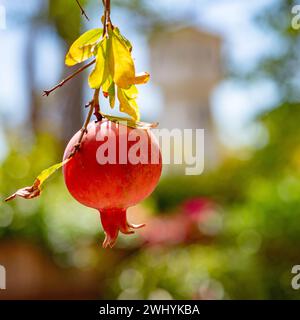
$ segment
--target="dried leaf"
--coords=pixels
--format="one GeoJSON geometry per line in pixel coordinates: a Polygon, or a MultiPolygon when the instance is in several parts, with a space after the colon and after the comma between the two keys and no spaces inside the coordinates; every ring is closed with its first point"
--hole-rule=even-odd
{"type": "Polygon", "coordinates": [[[86,32],[79,37],[71,46],[66,56],[65,60],[65,64],[69,66],[72,66],[78,63],[80,63],[86,60],[94,55],[95,46],[96,46],[102,34],[103,30],[99,28],[97,29],[92,29],[86,32]]]}
{"type": "Polygon", "coordinates": [[[13,194],[7,198],[6,197],[5,201],[9,201],[12,200],[17,197],[21,197],[25,199],[31,199],[37,197],[41,194],[41,187],[44,182],[54,173],[60,168],[68,162],[71,158],[68,158],[62,162],[54,165],[42,171],[35,180],[33,185],[28,187],[22,188],[18,190],[13,194]]]}

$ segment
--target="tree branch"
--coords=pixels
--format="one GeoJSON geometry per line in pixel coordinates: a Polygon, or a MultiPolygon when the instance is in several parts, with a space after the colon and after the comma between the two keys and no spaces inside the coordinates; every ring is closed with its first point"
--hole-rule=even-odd
{"type": "Polygon", "coordinates": [[[80,0],[76,0],[77,3],[81,11],[81,15],[83,15],[89,22],[89,17],[87,15],[85,11],[81,5],[79,1],[80,0]]]}
{"type": "Polygon", "coordinates": [[[96,89],[94,93],[93,99],[85,106],[89,106],[90,108],[84,123],[81,129],[81,131],[80,136],[76,145],[75,145],[73,150],[68,157],[68,159],[72,158],[80,148],[84,136],[87,132],[87,127],[93,114],[94,109],[95,111],[94,115],[95,114],[97,118],[97,121],[101,121],[102,120],[102,115],[100,114],[99,101],[99,95],[100,89],[96,89]],[[101,118],[98,118],[99,115],[101,118]]]}
{"type": "Polygon", "coordinates": [[[112,23],[111,22],[110,17],[110,10],[111,6],[110,4],[110,0],[102,0],[104,7],[104,13],[103,30],[103,37],[106,37],[108,34],[107,30],[108,24],[112,23]]]}
{"type": "Polygon", "coordinates": [[[73,78],[78,74],[85,70],[87,68],[94,64],[96,61],[96,59],[95,59],[91,61],[91,62],[84,66],[80,68],[72,74],[63,80],[58,84],[52,88],[48,90],[44,90],[43,92],[43,96],[48,96],[54,91],[58,88],[61,87],[67,82],[73,78]]]}
{"type": "MultiPolygon", "coordinates": [[[[87,128],[94,111],[94,115],[97,117],[97,121],[101,121],[103,117],[100,111],[99,96],[100,90],[100,89],[95,89],[93,99],[85,106],[90,108],[84,123],[80,131],[80,135],[78,141],[74,147],[74,148],[68,157],[68,159],[72,158],[80,148],[84,136],[87,132],[87,128]]],[[[51,93],[58,88],[63,86],[67,82],[96,62],[96,58],[86,65],[80,68],[72,74],[63,80],[58,84],[49,90],[44,90],[44,96],[49,96],[50,92],[51,93]]],[[[104,10],[103,33],[103,37],[107,36],[107,32],[108,26],[111,22],[110,17],[110,0],[103,0],[104,10]]],[[[81,10],[82,15],[83,15],[89,20],[78,0],[76,1],[81,10]]]]}

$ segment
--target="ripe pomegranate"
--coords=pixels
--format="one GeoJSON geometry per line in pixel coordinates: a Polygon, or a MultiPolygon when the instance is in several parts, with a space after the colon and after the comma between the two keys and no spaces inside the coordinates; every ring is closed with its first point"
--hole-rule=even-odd
{"type": "MultiPolygon", "coordinates": [[[[158,183],[161,173],[162,167],[161,154],[155,138],[150,130],[138,129],[133,129],[121,124],[117,124],[106,119],[99,122],[91,122],[88,126],[80,147],[71,160],[64,165],[63,172],[66,185],[72,196],[83,205],[97,209],[100,213],[101,220],[106,236],[102,247],[113,247],[120,231],[125,234],[132,234],[135,229],[142,228],[144,224],[136,225],[127,223],[126,212],[127,208],[136,204],[150,195],[158,183]],[[142,161],[130,161],[134,153],[142,161]],[[151,163],[151,154],[156,156],[156,163],[151,163]],[[131,138],[139,136],[141,137],[135,139],[131,138]],[[141,148],[136,148],[138,143],[141,148]],[[110,164],[105,160],[110,159],[110,164]]],[[[80,135],[80,130],[72,138],[65,149],[64,158],[65,160],[74,149],[80,135]]]]}

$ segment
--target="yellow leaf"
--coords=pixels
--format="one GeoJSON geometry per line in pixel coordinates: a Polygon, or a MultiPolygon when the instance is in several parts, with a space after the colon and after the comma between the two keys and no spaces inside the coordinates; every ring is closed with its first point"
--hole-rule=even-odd
{"type": "Polygon", "coordinates": [[[119,27],[114,27],[113,31],[114,33],[127,48],[130,53],[132,50],[132,45],[128,39],[124,36],[123,36],[118,28],[119,27]]]}
{"type": "Polygon", "coordinates": [[[115,84],[113,81],[111,76],[109,75],[106,79],[102,86],[103,93],[106,98],[109,97],[109,101],[111,109],[112,108],[114,108],[115,102],[115,84]]]}
{"type": "Polygon", "coordinates": [[[65,60],[65,64],[69,66],[72,66],[76,64],[84,61],[94,55],[94,51],[95,47],[99,40],[102,34],[102,29],[97,28],[99,29],[92,29],[86,32],[79,37],[71,46],[66,56],[65,60]]]}
{"type": "Polygon", "coordinates": [[[102,86],[102,89],[105,97],[107,97],[109,88],[111,84],[113,81],[111,75],[109,75],[106,79],[102,86]]]}
{"type": "Polygon", "coordinates": [[[37,197],[41,194],[41,187],[44,182],[54,173],[69,161],[72,159],[70,157],[62,162],[54,165],[42,171],[35,180],[33,185],[28,187],[23,188],[18,190],[13,194],[9,197],[4,200],[8,201],[12,200],[17,197],[21,197],[25,199],[31,199],[37,197]]]}
{"type": "Polygon", "coordinates": [[[99,89],[101,86],[105,81],[108,73],[106,61],[107,40],[106,38],[101,41],[101,42],[98,48],[96,58],[96,63],[95,67],[91,73],[88,80],[89,84],[89,86],[93,89],[99,89]]]}
{"type": "Polygon", "coordinates": [[[142,73],[137,74],[134,79],[134,84],[144,84],[148,82],[150,78],[150,74],[146,72],[142,72],[142,73]]]}
{"type": "Polygon", "coordinates": [[[46,180],[54,173],[69,161],[71,159],[67,159],[62,162],[54,165],[42,171],[38,176],[36,180],[38,180],[40,181],[40,185],[42,185],[45,181],[46,180]]]}
{"type": "Polygon", "coordinates": [[[123,89],[118,87],[117,93],[118,99],[120,103],[120,111],[126,113],[130,116],[131,116],[134,121],[139,121],[140,119],[139,107],[138,106],[135,100],[136,99],[131,99],[127,97],[123,89]]]}
{"type": "Polygon", "coordinates": [[[112,82],[108,90],[109,98],[110,107],[113,108],[114,108],[115,102],[115,84],[116,83],[112,82]]]}
{"type": "Polygon", "coordinates": [[[109,35],[111,43],[111,50],[109,50],[109,68],[113,78],[113,80],[119,88],[127,89],[133,83],[135,76],[135,69],[133,60],[130,53],[125,45],[115,33],[110,31],[109,35]]]}
{"type": "Polygon", "coordinates": [[[135,85],[131,85],[128,89],[123,89],[124,94],[125,94],[128,99],[136,99],[138,96],[138,90],[136,86],[135,85]]]}

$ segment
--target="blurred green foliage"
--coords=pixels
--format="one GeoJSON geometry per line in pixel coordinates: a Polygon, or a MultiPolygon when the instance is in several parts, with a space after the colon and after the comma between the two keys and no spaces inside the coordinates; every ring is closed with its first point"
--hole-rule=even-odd
{"type": "MultiPolygon", "coordinates": [[[[59,158],[62,151],[58,142],[51,136],[46,134],[42,134],[37,137],[36,142],[30,147],[23,147],[27,145],[22,141],[15,139],[11,140],[10,151],[0,167],[0,195],[2,200],[0,206],[0,238],[19,238],[30,241],[42,246],[55,256],[60,256],[62,262],[68,264],[68,260],[71,256],[78,237],[82,239],[91,237],[96,234],[99,235],[99,219],[98,215],[92,214],[82,214],[82,208],[74,201],[73,201],[65,188],[60,170],[45,183],[41,197],[30,200],[17,199],[8,203],[4,203],[3,200],[8,195],[18,188],[32,185],[34,179],[38,173],[48,166],[61,160],[59,158]]],[[[89,212],[88,208],[85,212],[89,212]]]]}
{"type": "MultiPolygon", "coordinates": [[[[49,21],[55,26],[56,31],[61,38],[65,41],[68,46],[78,37],[81,31],[82,22],[82,18],[81,13],[78,7],[74,2],[76,1],[70,0],[65,0],[63,4],[58,0],[49,0],[48,17],[49,21]]],[[[87,1],[81,0],[80,3],[84,6],[86,5],[87,1]]]]}

